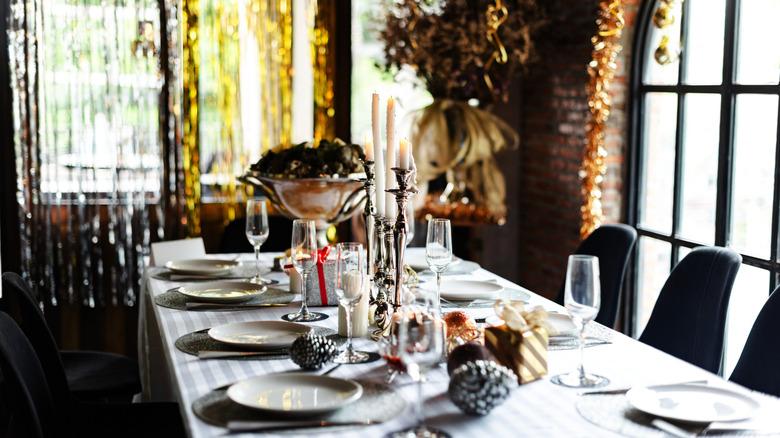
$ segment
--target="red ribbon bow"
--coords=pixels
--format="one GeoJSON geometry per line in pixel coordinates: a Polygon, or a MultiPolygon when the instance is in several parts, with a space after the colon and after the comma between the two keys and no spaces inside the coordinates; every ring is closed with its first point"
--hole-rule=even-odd
{"type": "Polygon", "coordinates": [[[327,260],[331,250],[331,246],[325,246],[317,251],[317,267],[319,284],[321,303],[321,305],[326,306],[328,305],[327,286],[323,267],[326,260],[327,260]]]}

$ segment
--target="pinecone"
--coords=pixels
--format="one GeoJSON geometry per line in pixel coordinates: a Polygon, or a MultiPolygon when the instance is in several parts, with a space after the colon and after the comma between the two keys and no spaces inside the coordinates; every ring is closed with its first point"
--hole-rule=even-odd
{"type": "Polygon", "coordinates": [[[312,334],[311,332],[297,338],[293,343],[290,349],[291,360],[305,370],[315,370],[320,368],[334,357],[337,351],[335,343],[331,340],[323,336],[312,334]]]}
{"type": "Polygon", "coordinates": [[[457,407],[465,413],[473,415],[485,415],[497,406],[504,402],[511,390],[517,385],[515,375],[507,368],[492,361],[482,360],[474,360],[466,363],[457,368],[453,373],[449,384],[448,393],[450,398],[457,407]]]}

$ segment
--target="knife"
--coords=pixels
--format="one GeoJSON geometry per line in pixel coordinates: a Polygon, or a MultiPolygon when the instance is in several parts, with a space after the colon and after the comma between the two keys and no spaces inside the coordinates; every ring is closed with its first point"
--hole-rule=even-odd
{"type": "MultiPolygon", "coordinates": [[[[596,395],[615,395],[624,394],[631,390],[631,387],[622,387],[624,388],[619,388],[600,390],[595,390],[580,392],[579,395],[581,396],[596,395]]],[[[665,384],[653,385],[648,386],[649,388],[658,387],[662,387],[678,385],[700,385],[707,384],[708,380],[693,380],[689,381],[685,381],[665,384]]]]}
{"type": "Polygon", "coordinates": [[[186,310],[236,310],[257,308],[278,307],[284,307],[289,305],[289,303],[272,303],[250,304],[226,304],[210,303],[190,302],[186,302],[186,310]]]}
{"type": "Polygon", "coordinates": [[[206,350],[202,350],[198,352],[198,359],[213,359],[222,358],[239,357],[262,356],[283,356],[288,354],[287,350],[275,351],[224,351],[206,350]]]}
{"type": "Polygon", "coordinates": [[[227,425],[230,433],[263,432],[328,427],[351,426],[366,426],[378,423],[372,420],[356,421],[337,421],[313,420],[309,421],[280,421],[276,422],[270,421],[230,421],[227,425]]]}

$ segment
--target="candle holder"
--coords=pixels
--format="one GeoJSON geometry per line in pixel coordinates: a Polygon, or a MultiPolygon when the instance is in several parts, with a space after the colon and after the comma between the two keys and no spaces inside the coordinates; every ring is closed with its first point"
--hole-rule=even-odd
{"type": "Polygon", "coordinates": [[[389,274],[387,269],[388,265],[386,258],[387,252],[385,246],[386,239],[385,232],[387,226],[385,217],[375,214],[373,224],[373,232],[376,239],[375,271],[373,277],[373,282],[376,288],[376,295],[372,297],[371,304],[375,306],[374,315],[374,321],[378,328],[372,335],[375,340],[385,336],[388,330],[390,322],[390,309],[387,300],[387,294],[385,288],[385,281],[389,274]]]}
{"type": "Polygon", "coordinates": [[[398,188],[392,189],[388,189],[387,192],[394,194],[397,202],[398,212],[393,230],[395,263],[393,305],[394,309],[398,309],[402,304],[404,283],[403,278],[405,251],[407,240],[407,206],[410,196],[416,194],[417,190],[413,183],[414,170],[395,167],[392,169],[395,174],[398,188]]]}
{"type": "Polygon", "coordinates": [[[375,235],[374,222],[376,212],[372,200],[375,190],[375,184],[374,180],[375,176],[374,171],[375,162],[370,160],[363,160],[362,163],[366,176],[366,178],[360,180],[363,184],[366,195],[365,207],[363,213],[366,236],[366,259],[368,263],[369,275],[371,277],[375,273],[373,248],[375,235]]]}

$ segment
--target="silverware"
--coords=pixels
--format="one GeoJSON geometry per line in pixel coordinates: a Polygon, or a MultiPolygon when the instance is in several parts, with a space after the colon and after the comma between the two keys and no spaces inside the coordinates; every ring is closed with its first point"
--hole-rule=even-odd
{"type": "Polygon", "coordinates": [[[236,310],[257,308],[276,307],[284,307],[289,305],[289,303],[273,303],[251,304],[239,304],[241,303],[231,304],[205,303],[196,302],[186,302],[186,310],[206,310],[210,309],[215,310],[236,310]]]}
{"type": "MultiPolygon", "coordinates": [[[[321,373],[318,374],[320,375],[327,375],[331,373],[340,367],[343,364],[336,364],[336,365],[321,373]]],[[[236,382],[232,382],[213,389],[212,391],[215,391],[226,390],[236,382]]],[[[304,370],[290,370],[293,371],[300,372],[304,370]]]]}
{"type": "Polygon", "coordinates": [[[198,359],[212,359],[236,357],[263,356],[279,356],[288,354],[286,350],[278,351],[224,351],[202,350],[198,352],[198,359]]]}
{"type": "Polygon", "coordinates": [[[331,427],[358,426],[366,426],[378,423],[372,420],[356,421],[345,421],[341,422],[335,421],[313,420],[307,421],[230,421],[227,426],[230,433],[260,432],[264,432],[301,429],[331,427]]]}
{"type": "Polygon", "coordinates": [[[223,276],[214,276],[183,274],[171,274],[167,276],[166,280],[171,281],[203,281],[226,280],[247,280],[253,278],[253,276],[237,276],[233,275],[223,276]]]}
{"type": "MultiPolygon", "coordinates": [[[[616,388],[612,389],[598,390],[584,391],[577,394],[581,396],[596,395],[615,395],[624,394],[633,388],[629,386],[630,387],[616,388]]],[[[676,385],[699,384],[706,384],[708,380],[692,380],[690,381],[685,381],[666,384],[654,385],[650,385],[653,386],[660,387],[676,385]]]]}
{"type": "Polygon", "coordinates": [[[651,421],[652,425],[658,429],[673,436],[681,438],[692,438],[698,435],[696,433],[692,433],[673,424],[661,419],[655,419],[651,421]]]}

